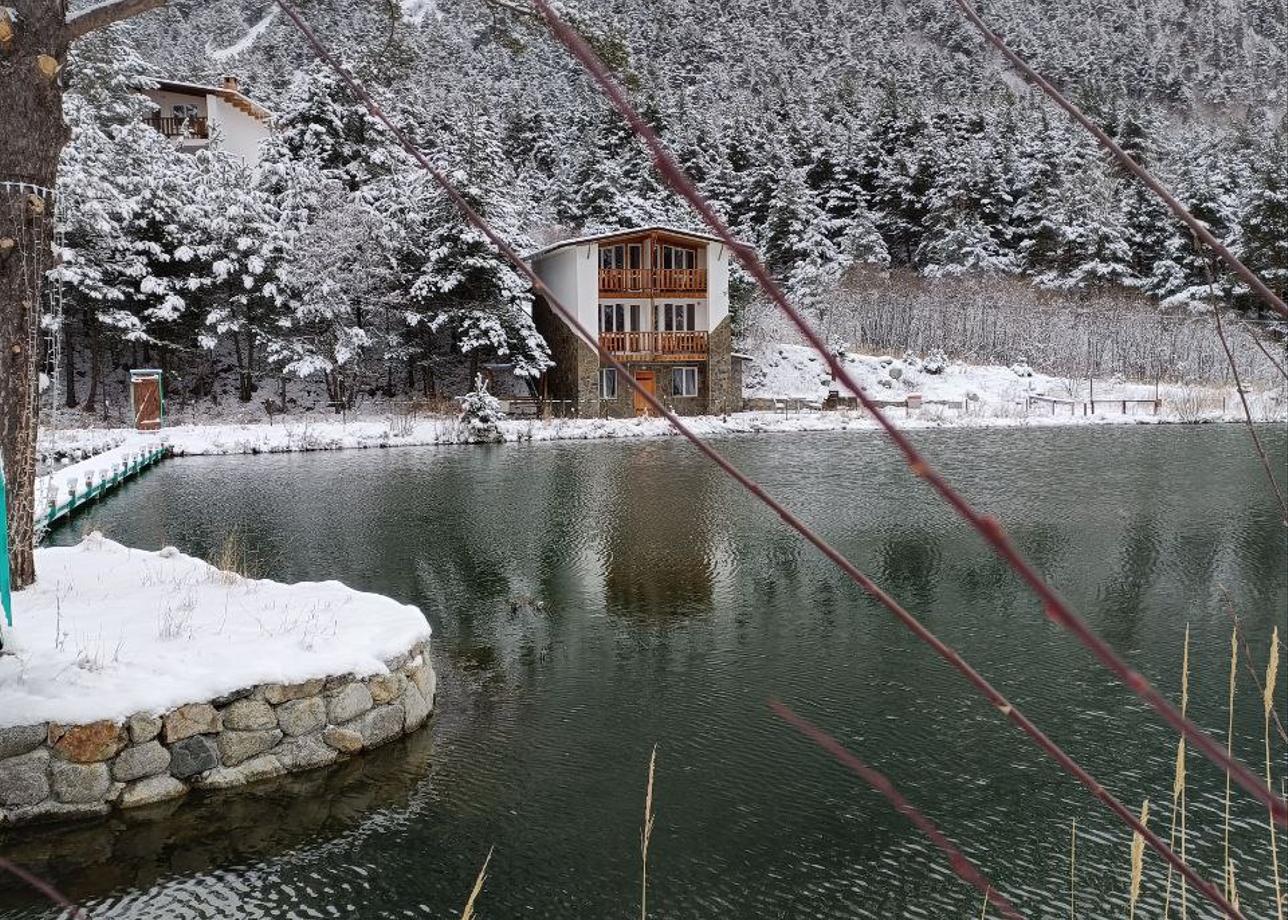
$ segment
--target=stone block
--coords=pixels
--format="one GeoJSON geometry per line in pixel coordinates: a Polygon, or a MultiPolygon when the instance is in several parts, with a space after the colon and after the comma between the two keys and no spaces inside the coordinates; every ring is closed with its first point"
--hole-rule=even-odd
{"type": "Polygon", "coordinates": [[[296,684],[270,684],[265,686],[263,690],[264,699],[272,705],[277,706],[283,703],[315,696],[321,692],[325,683],[323,679],[315,679],[296,684]]]}
{"type": "Polygon", "coordinates": [[[105,802],[75,803],[62,803],[51,799],[37,804],[8,810],[8,822],[14,825],[46,823],[87,819],[107,815],[112,807],[105,802]]]}
{"type": "Polygon", "coordinates": [[[277,717],[271,705],[264,701],[252,699],[243,699],[231,703],[223,712],[223,728],[241,731],[259,731],[277,728],[277,717]]]}
{"type": "Polygon", "coordinates": [[[131,742],[137,745],[141,745],[154,739],[160,734],[163,724],[162,717],[146,713],[137,713],[127,719],[127,725],[131,742]]]}
{"type": "Polygon", "coordinates": [[[323,740],[327,745],[344,754],[353,754],[362,750],[363,746],[362,736],[354,730],[337,726],[329,726],[322,733],[323,740]]]}
{"type": "Polygon", "coordinates": [[[122,791],[119,802],[120,807],[125,809],[149,805],[177,798],[186,795],[189,789],[186,784],[168,775],[159,775],[129,783],[122,791]]]}
{"type": "Polygon", "coordinates": [[[112,766],[112,775],[115,780],[122,782],[128,782],[168,772],[171,759],[171,753],[158,740],[151,740],[143,744],[127,748],[118,755],[112,766]]]}
{"type": "Polygon", "coordinates": [[[105,762],[115,756],[127,743],[125,728],[110,721],[100,721],[84,725],[66,726],[51,723],[48,732],[49,741],[54,750],[64,759],[78,763],[105,762]]]}
{"type": "Polygon", "coordinates": [[[321,697],[315,696],[285,702],[275,708],[279,727],[289,736],[301,736],[322,728],[326,723],[326,707],[321,697]]]}
{"type": "Polygon", "coordinates": [[[217,746],[211,738],[203,735],[196,735],[179,742],[170,748],[171,757],[170,768],[170,776],[182,779],[220,766],[220,754],[217,746]]]}
{"type": "Polygon", "coordinates": [[[334,763],[338,756],[337,752],[323,741],[319,733],[293,738],[283,741],[273,753],[286,770],[294,772],[322,767],[334,763]]]}
{"type": "Polygon", "coordinates": [[[431,709],[429,704],[423,696],[416,683],[412,682],[407,685],[402,700],[404,711],[404,732],[411,732],[422,726],[429,717],[431,709]]]}
{"type": "Polygon", "coordinates": [[[350,683],[328,696],[326,703],[328,721],[333,724],[346,722],[370,710],[374,704],[370,690],[363,683],[350,683]]]}
{"type": "Polygon", "coordinates": [[[163,722],[163,736],[166,743],[170,745],[198,735],[218,733],[222,728],[222,717],[214,707],[207,703],[195,703],[180,707],[165,715],[163,722]]]}
{"type": "Polygon", "coordinates": [[[51,757],[47,749],[41,748],[28,753],[0,761],[0,806],[17,807],[34,805],[48,798],[51,792],[48,776],[48,767],[51,757]]]}
{"type": "Polygon", "coordinates": [[[111,781],[107,763],[75,763],[54,759],[50,765],[50,785],[54,797],[59,803],[70,804],[101,803],[105,801],[111,781]]]}
{"type": "Polygon", "coordinates": [[[0,729],[0,760],[28,753],[45,742],[48,735],[48,728],[44,723],[36,725],[24,726],[17,726],[0,729]]]}
{"type": "Polygon", "coordinates": [[[401,735],[404,731],[405,711],[401,701],[374,708],[363,715],[347,723],[341,727],[357,732],[363,740],[364,747],[371,748],[381,745],[401,735]]]}
{"type": "Polygon", "coordinates": [[[390,702],[401,696],[407,679],[402,673],[395,672],[385,675],[380,675],[370,678],[366,683],[373,700],[373,705],[382,705],[390,702]]]}
{"type": "Polygon", "coordinates": [[[283,737],[283,733],[277,729],[255,731],[235,731],[225,730],[216,738],[222,764],[226,767],[232,767],[268,751],[277,745],[283,737]]]}
{"type": "Polygon", "coordinates": [[[275,755],[265,754],[245,761],[236,766],[216,768],[202,775],[195,783],[199,789],[227,789],[284,775],[287,770],[275,755]]]}

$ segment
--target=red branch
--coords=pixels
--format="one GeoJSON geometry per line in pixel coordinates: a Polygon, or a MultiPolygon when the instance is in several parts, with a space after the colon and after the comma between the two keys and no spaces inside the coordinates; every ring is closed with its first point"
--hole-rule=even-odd
{"type": "Polygon", "coordinates": [[[938,828],[932,821],[908,801],[887,777],[844,747],[834,736],[800,716],[787,706],[776,700],[769,700],[769,707],[782,719],[860,777],[890,802],[896,810],[908,818],[947,858],[953,872],[982,893],[1004,916],[1013,920],[1022,920],[1022,916],[1009,900],[999,893],[982,873],[938,828]]]}
{"type": "Polygon", "coordinates": [[[1288,806],[1247,767],[1184,716],[1141,674],[1124,660],[1078,616],[1044,580],[1018,550],[997,520],[978,511],[939,474],[864,390],[798,310],[789,301],[752,248],[738,242],[727,225],[704,198],[651,127],[641,117],[604,64],[580,36],[555,13],[548,0],[532,0],[545,17],[550,29],[592,76],[613,105],[650,150],[656,167],[666,182],[692,205],[715,235],[733,250],[747,271],[825,361],[835,379],[847,386],[904,456],[913,474],[926,480],[953,509],[969,522],[1040,599],[1047,616],[1075,636],[1103,665],[1160,714],[1166,722],[1191,740],[1195,747],[1267,807],[1274,820],[1288,827],[1288,806]]]}
{"type": "Polygon", "coordinates": [[[606,350],[570,309],[561,302],[505,239],[478,213],[460,191],[390,119],[360,83],[334,57],[287,0],[275,0],[319,57],[340,76],[356,99],[362,101],[372,116],[386,126],[405,151],[431,176],[466,220],[486,237],[560,317],[583,340],[597,352],[601,360],[621,374],[632,390],[703,454],[771,510],[888,610],[979,690],[983,696],[1137,833],[1141,833],[1154,849],[1231,918],[1243,917],[1213,885],[1204,880],[1084,769],[1031,722],[950,646],[942,641],[840,553],[765,490],[702,439],[652,393],[642,388],[621,362],[606,350]]]}
{"type": "Polygon", "coordinates": [[[8,872],[48,898],[51,902],[70,911],[70,917],[76,920],[85,916],[83,911],[78,908],[56,888],[42,879],[4,857],[0,857],[0,871],[8,872]]]}

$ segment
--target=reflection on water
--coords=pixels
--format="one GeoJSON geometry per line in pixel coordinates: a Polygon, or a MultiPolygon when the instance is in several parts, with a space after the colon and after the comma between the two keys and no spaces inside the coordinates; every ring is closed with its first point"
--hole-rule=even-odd
{"type": "MultiPolygon", "coordinates": [[[[0,855],[19,862],[43,877],[59,879],[61,892],[74,900],[92,899],[103,891],[147,889],[162,878],[205,872],[218,867],[253,866],[258,860],[317,839],[331,838],[356,826],[371,812],[382,809],[408,809],[415,789],[428,771],[432,744],[430,731],[420,731],[361,757],[324,769],[277,778],[237,791],[197,793],[183,799],[121,813],[100,822],[66,828],[32,827],[0,837],[0,855]]],[[[0,875],[0,905],[25,900],[37,905],[37,896],[9,875],[0,875]]]]}
{"type": "MultiPolygon", "coordinates": [[[[876,605],[679,441],[661,440],[174,460],[133,483],[94,512],[110,536],[143,547],[171,543],[206,557],[238,526],[278,579],[334,578],[420,606],[432,620],[441,685],[427,774],[399,767],[371,802],[357,786],[226,806],[185,805],[171,821],[42,833],[10,850],[48,871],[102,917],[456,917],[487,849],[497,847],[482,905],[488,916],[601,917],[626,915],[638,901],[638,831],[648,750],[660,745],[649,903],[653,917],[880,918],[978,916],[979,904],[887,803],[767,715],[765,699],[778,696],[885,770],[1032,917],[1067,917],[1069,824],[1079,821],[1077,892],[1082,919],[1124,915],[1129,843],[1122,829],[876,605]]],[[[1224,740],[1229,594],[1263,663],[1272,625],[1288,626],[1288,544],[1244,431],[1217,427],[918,432],[918,440],[971,499],[1005,522],[1022,549],[1103,636],[1170,695],[1178,695],[1182,633],[1193,629],[1191,715],[1224,740]]],[[[942,635],[1133,808],[1148,795],[1166,822],[1176,738],[1046,618],[1025,588],[875,435],[840,433],[726,440],[721,447],[942,635]]],[[[1249,915],[1266,915],[1270,888],[1264,810],[1236,795],[1231,843],[1249,915]]],[[[1207,875],[1219,876],[1224,778],[1191,757],[1189,854],[1207,875]]],[[[1247,761],[1261,762],[1260,700],[1245,673],[1238,688],[1235,748],[1247,761]]],[[[1148,856],[1141,914],[1160,916],[1164,870],[1148,856]]],[[[52,915],[0,888],[2,920],[52,915]]],[[[1281,427],[1265,432],[1270,451],[1283,464],[1288,438],[1281,427]]]]}

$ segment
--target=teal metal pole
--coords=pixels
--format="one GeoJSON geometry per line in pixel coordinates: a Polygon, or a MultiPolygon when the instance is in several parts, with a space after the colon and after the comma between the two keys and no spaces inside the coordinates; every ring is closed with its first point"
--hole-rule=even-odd
{"type": "MultiPolygon", "coordinates": [[[[0,605],[3,609],[5,624],[12,628],[12,610],[8,534],[7,499],[3,461],[0,459],[0,605]]],[[[0,640],[0,648],[4,644],[0,640]]]]}

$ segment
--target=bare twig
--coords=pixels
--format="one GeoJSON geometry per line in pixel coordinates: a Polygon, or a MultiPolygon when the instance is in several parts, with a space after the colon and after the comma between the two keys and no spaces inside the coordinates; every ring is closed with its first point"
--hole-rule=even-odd
{"type": "Polygon", "coordinates": [[[1268,482],[1280,508],[1281,521],[1288,527],[1288,503],[1274,473],[1273,467],[1259,438],[1236,362],[1225,335],[1221,313],[1221,305],[1217,300],[1214,277],[1211,265],[1205,259],[1204,263],[1209,289],[1209,298],[1215,321],[1215,327],[1235,383],[1238,396],[1241,403],[1248,432],[1268,482]]]}
{"type": "Polygon", "coordinates": [[[1101,128],[1028,64],[988,27],[968,0],[952,0],[966,17],[1008,61],[1084,128],[1125,168],[1162,200],[1177,217],[1272,309],[1288,318],[1288,306],[1267,285],[1212,234],[1205,224],[1193,216],[1162,183],[1138,163],[1101,128]]]}
{"type": "Polygon", "coordinates": [[[110,0],[89,8],[71,17],[66,23],[65,33],[68,40],[74,40],[129,18],[165,5],[168,0],[110,0]]]}
{"type": "MultiPolygon", "coordinates": [[[[1240,620],[1234,608],[1232,598],[1228,590],[1222,587],[1226,602],[1225,609],[1232,623],[1243,653],[1245,665],[1257,689],[1258,695],[1263,695],[1264,689],[1247,640],[1240,627],[1240,620]]],[[[1277,731],[1284,743],[1288,745],[1288,734],[1276,708],[1272,713],[1277,731]]]]}
{"type": "Polygon", "coordinates": [[[1241,318],[1238,319],[1239,324],[1260,350],[1267,359],[1274,367],[1281,377],[1288,381],[1288,371],[1269,351],[1265,346],[1261,336],[1245,321],[1241,318]]]}
{"type": "Polygon", "coordinates": [[[663,179],[694,208],[717,237],[735,253],[749,274],[825,361],[834,378],[851,391],[904,456],[913,474],[926,480],[956,512],[969,522],[1040,599],[1048,617],[1075,636],[1098,660],[1150,706],[1173,728],[1189,737],[1201,753],[1235,778],[1236,782],[1270,809],[1276,820],[1288,826],[1288,806],[1245,765],[1229,757],[1220,745],[1185,717],[1146,678],[1127,663],[1072,610],[1017,549],[997,520],[976,510],[926,460],[902,431],[886,416],[798,310],[789,301],[752,248],[736,240],[728,226],[696,188],[672,154],[628,99],[625,91],[582,37],[557,15],[548,0],[533,0],[554,34],[593,77],[617,111],[648,148],[663,179]]]}
{"type": "Polygon", "coordinates": [[[887,777],[844,747],[836,738],[796,713],[786,705],[776,700],[769,700],[769,707],[781,718],[843,765],[858,775],[874,789],[887,799],[895,809],[906,817],[947,857],[950,867],[957,876],[974,887],[1006,917],[1018,920],[1022,916],[1009,900],[994,889],[991,883],[982,873],[939,829],[934,823],[907,800],[887,777]]]}
{"type": "Polygon", "coordinates": [[[960,656],[840,553],[759,485],[703,440],[651,392],[645,389],[579,320],[575,312],[562,303],[494,227],[477,212],[461,192],[389,118],[362,85],[334,57],[287,0],[276,0],[320,59],[327,63],[342,79],[355,98],[363,102],[372,116],[386,126],[405,151],[430,175],[469,223],[479,230],[581,340],[587,343],[607,366],[614,368],[631,389],[693,446],[772,511],[859,586],[899,619],[912,632],[964,676],[987,700],[1117,816],[1135,830],[1143,831],[1151,846],[1178,869],[1232,918],[1241,916],[1213,887],[1190,868],[1156,835],[1144,828],[1130,811],[960,656]]]}

